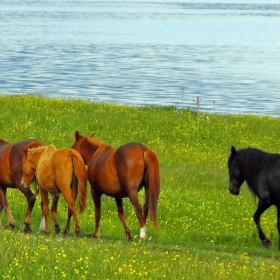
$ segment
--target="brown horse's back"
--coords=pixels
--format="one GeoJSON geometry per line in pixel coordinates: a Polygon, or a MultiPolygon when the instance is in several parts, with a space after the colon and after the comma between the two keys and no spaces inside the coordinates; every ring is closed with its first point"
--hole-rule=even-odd
{"type": "Polygon", "coordinates": [[[41,141],[34,139],[29,139],[25,140],[15,143],[10,143],[2,139],[1,138],[0,145],[0,181],[3,186],[11,188],[21,187],[22,169],[23,147],[32,144],[39,146],[44,145],[41,141]]]}
{"type": "Polygon", "coordinates": [[[73,178],[77,178],[78,182],[78,189],[80,208],[80,212],[84,211],[86,207],[87,183],[87,171],[83,160],[80,154],[76,151],[72,149],[65,148],[57,149],[53,146],[49,146],[47,150],[42,153],[39,160],[37,168],[37,175],[38,182],[48,182],[44,185],[44,189],[50,192],[54,192],[56,188],[64,186],[69,188],[72,182],[73,182],[73,178]]]}
{"type": "Polygon", "coordinates": [[[24,140],[16,143],[10,143],[4,140],[5,139],[0,139],[0,215],[3,208],[4,208],[7,214],[9,222],[10,228],[14,230],[14,220],[11,214],[8,204],[7,200],[6,195],[7,188],[17,188],[23,193],[26,198],[28,205],[27,211],[25,215],[24,222],[24,232],[31,232],[30,223],[30,217],[35,203],[36,197],[30,189],[26,189],[22,188],[21,184],[22,174],[22,162],[24,153],[22,149],[26,146],[32,145],[33,147],[38,146],[42,146],[43,144],[41,141],[33,139],[24,140]]]}

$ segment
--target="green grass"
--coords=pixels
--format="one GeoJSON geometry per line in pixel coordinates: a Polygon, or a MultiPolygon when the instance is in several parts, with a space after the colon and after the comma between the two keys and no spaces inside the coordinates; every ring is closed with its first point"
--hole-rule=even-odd
{"type": "MultiPolygon", "coordinates": [[[[27,95],[25,96],[0,96],[0,137],[12,142],[28,138],[38,138],[46,144],[54,144],[57,148],[69,147],[73,144],[75,130],[88,135],[94,132],[96,138],[117,147],[126,142],[137,141],[144,143],[156,152],[160,161],[161,189],[158,212],[160,226],[158,232],[153,228],[152,223],[148,221],[148,241],[139,243],[139,225],[132,206],[128,199],[124,200],[125,213],[133,236],[137,236],[132,244],[126,241],[122,225],[118,218],[115,204],[112,198],[103,196],[102,203],[101,238],[97,240],[84,237],[74,238],[73,222],[70,236],[56,235],[51,223],[52,234],[48,235],[38,233],[41,215],[39,197],[35,206],[31,222],[33,234],[22,234],[23,220],[26,204],[22,194],[17,190],[8,189],[8,201],[17,225],[14,233],[7,229],[7,218],[3,211],[0,235],[1,279],[46,279],[46,274],[48,279],[185,279],[280,279],[279,273],[280,267],[278,245],[278,233],[276,227],[276,210],[272,207],[262,216],[262,225],[266,234],[271,238],[273,245],[270,250],[265,249],[258,238],[257,232],[252,216],[258,204],[245,184],[239,197],[231,195],[228,190],[228,180],[227,160],[232,144],[238,149],[252,146],[271,152],[279,152],[280,127],[280,119],[267,116],[239,115],[230,116],[200,113],[198,117],[195,112],[168,107],[133,107],[73,100],[56,100],[27,95]]],[[[82,233],[94,233],[94,210],[89,188],[88,208],[79,218],[82,233]]],[[[59,204],[58,218],[62,227],[66,224],[67,208],[63,197],[59,204]]],[[[143,192],[140,196],[143,201],[143,192]]]]}

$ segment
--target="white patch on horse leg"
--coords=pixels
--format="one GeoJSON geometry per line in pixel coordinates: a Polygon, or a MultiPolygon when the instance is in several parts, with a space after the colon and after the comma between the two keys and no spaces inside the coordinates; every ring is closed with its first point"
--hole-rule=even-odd
{"type": "Polygon", "coordinates": [[[39,231],[45,231],[45,216],[42,216],[41,223],[40,224],[39,231]]]}
{"type": "Polygon", "coordinates": [[[146,238],[146,226],[142,227],[144,228],[140,228],[140,239],[145,240],[146,238]]]}

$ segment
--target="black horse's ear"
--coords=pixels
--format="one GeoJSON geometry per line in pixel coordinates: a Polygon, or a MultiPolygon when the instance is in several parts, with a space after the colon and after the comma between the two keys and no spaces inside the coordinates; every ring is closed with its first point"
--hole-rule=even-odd
{"type": "Polygon", "coordinates": [[[231,151],[232,155],[236,155],[236,150],[234,146],[232,146],[231,151]]]}
{"type": "Polygon", "coordinates": [[[79,138],[79,132],[80,131],[76,130],[75,135],[75,139],[78,140],[79,138]]]}

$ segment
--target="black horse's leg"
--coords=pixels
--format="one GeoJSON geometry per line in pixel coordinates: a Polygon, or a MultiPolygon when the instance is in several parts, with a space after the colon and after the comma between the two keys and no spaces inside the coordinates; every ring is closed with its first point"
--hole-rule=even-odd
{"type": "Polygon", "coordinates": [[[259,237],[262,241],[263,245],[267,248],[270,248],[272,244],[271,242],[266,236],[263,231],[261,227],[260,220],[260,216],[272,205],[268,204],[263,203],[260,199],[258,206],[258,207],[253,217],[257,227],[259,235],[259,237]]]}
{"type": "Polygon", "coordinates": [[[280,205],[277,205],[277,227],[279,235],[279,239],[278,248],[280,251],[280,205]]]}

